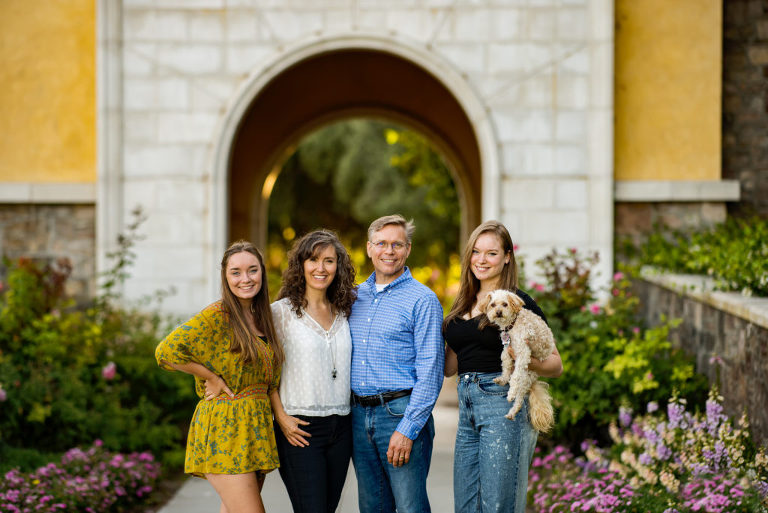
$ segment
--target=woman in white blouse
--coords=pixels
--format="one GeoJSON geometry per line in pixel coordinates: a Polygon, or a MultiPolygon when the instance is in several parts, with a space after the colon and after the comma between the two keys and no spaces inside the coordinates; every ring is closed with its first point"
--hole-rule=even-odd
{"type": "Polygon", "coordinates": [[[350,383],[351,337],[347,319],[356,296],[355,271],[347,251],[333,232],[319,229],[298,239],[288,255],[289,264],[284,273],[278,300],[272,304],[276,333],[283,346],[285,354],[279,390],[270,394],[276,425],[275,431],[280,461],[279,471],[288,492],[294,512],[334,513],[339,502],[351,455],[350,383]]]}

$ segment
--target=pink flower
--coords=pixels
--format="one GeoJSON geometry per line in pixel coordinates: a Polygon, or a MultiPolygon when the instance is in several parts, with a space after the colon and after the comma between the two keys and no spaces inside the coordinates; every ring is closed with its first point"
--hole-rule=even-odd
{"type": "Polygon", "coordinates": [[[519,245],[515,244],[513,244],[513,252],[517,252],[519,248],[519,245]]]}
{"type": "Polygon", "coordinates": [[[0,385],[0,402],[3,402],[7,400],[7,394],[5,390],[0,385]]]}
{"type": "Polygon", "coordinates": [[[103,378],[107,380],[113,380],[116,374],[116,364],[110,361],[109,363],[102,368],[102,374],[103,378]]]}
{"type": "Polygon", "coordinates": [[[599,314],[601,309],[599,304],[595,303],[593,303],[593,304],[589,306],[589,309],[592,314],[599,314]]]}
{"type": "Polygon", "coordinates": [[[619,281],[623,279],[624,278],[624,274],[621,272],[616,272],[613,277],[613,281],[619,281]]]}
{"type": "Polygon", "coordinates": [[[722,367],[723,363],[723,362],[722,358],[718,355],[713,355],[709,360],[710,365],[711,364],[716,364],[722,367]]]}
{"type": "Polygon", "coordinates": [[[638,327],[633,327],[632,330],[632,332],[636,335],[640,333],[640,328],[638,327]]]}
{"type": "Polygon", "coordinates": [[[613,296],[618,296],[620,293],[619,289],[613,289],[612,292],[613,296]]]}

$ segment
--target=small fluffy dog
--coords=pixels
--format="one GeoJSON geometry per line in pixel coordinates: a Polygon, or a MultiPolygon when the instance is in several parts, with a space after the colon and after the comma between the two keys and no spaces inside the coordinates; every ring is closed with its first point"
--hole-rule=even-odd
{"type": "Polygon", "coordinates": [[[483,311],[490,322],[500,328],[504,347],[501,354],[502,368],[502,375],[494,380],[499,385],[510,384],[507,400],[514,403],[505,417],[512,420],[521,408],[526,394],[530,391],[529,403],[531,424],[539,432],[548,432],[554,424],[554,414],[547,383],[538,380],[538,374],[527,369],[532,357],[543,360],[553,353],[555,346],[552,331],[538,315],[524,308],[524,301],[511,291],[500,289],[491,292],[477,307],[483,311]],[[507,351],[507,345],[511,345],[516,356],[515,362],[507,351]]]}

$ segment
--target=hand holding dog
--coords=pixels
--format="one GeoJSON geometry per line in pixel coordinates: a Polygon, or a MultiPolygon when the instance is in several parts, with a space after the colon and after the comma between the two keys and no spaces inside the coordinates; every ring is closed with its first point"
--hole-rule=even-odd
{"type": "MultiPolygon", "coordinates": [[[[537,373],[540,377],[554,378],[558,377],[563,373],[562,360],[556,347],[552,354],[544,360],[540,360],[536,358],[532,357],[527,369],[537,373]]],[[[516,357],[514,350],[511,345],[506,348],[513,361],[516,357]]],[[[526,339],[526,344],[530,344],[529,343],[526,339]]]]}

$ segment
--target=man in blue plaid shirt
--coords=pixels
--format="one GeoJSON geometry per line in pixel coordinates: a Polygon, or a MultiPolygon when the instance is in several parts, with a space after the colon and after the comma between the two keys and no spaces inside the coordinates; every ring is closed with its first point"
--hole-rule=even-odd
{"type": "Polygon", "coordinates": [[[426,488],[434,435],[434,424],[431,413],[443,382],[444,348],[441,327],[443,310],[435,294],[413,278],[405,263],[410,253],[414,225],[398,214],[376,219],[368,229],[367,255],[371,258],[375,271],[359,288],[349,321],[353,344],[351,374],[353,438],[353,458],[358,484],[360,512],[424,513],[430,511],[426,488]]]}

